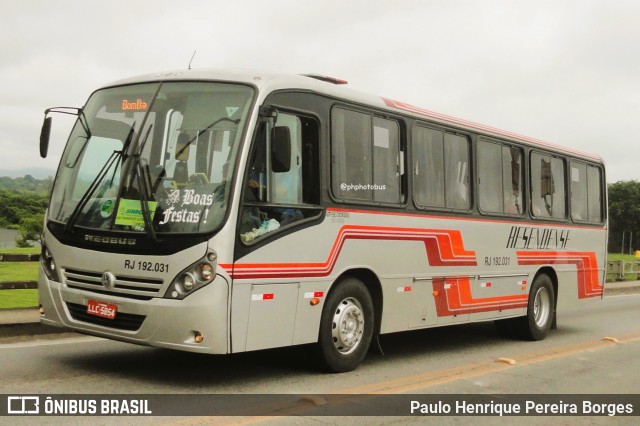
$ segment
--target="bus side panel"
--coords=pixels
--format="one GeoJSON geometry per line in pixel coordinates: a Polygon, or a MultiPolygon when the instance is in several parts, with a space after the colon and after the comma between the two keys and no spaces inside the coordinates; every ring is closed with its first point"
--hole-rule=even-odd
{"type": "MultiPolygon", "coordinates": [[[[234,291],[232,315],[233,352],[315,342],[317,338],[322,310],[326,296],[342,275],[356,269],[371,271],[380,282],[382,293],[381,333],[525,315],[531,287],[537,272],[542,268],[551,268],[559,277],[559,309],[574,305],[582,298],[594,298],[598,290],[602,254],[587,251],[593,230],[551,225],[536,227],[530,224],[520,232],[509,222],[444,219],[415,215],[370,213],[359,210],[334,209],[322,223],[278,238],[239,259],[234,266],[234,291]],[[564,236],[571,244],[570,251],[542,235],[564,236]],[[273,293],[273,298],[256,305],[255,297],[273,293]],[[266,307],[264,311],[255,311],[254,306],[266,307]],[[275,326],[279,329],[275,335],[269,336],[275,326]],[[317,304],[310,304],[312,298],[319,299],[317,304]],[[537,240],[532,239],[533,234],[542,236],[537,240]]],[[[374,281],[365,285],[378,285],[374,281]]]]}
{"type": "Polygon", "coordinates": [[[256,249],[236,262],[233,271],[233,292],[231,318],[232,352],[236,352],[308,343],[317,341],[321,313],[330,284],[334,278],[328,277],[329,271],[325,264],[335,242],[336,230],[327,230],[324,224],[302,229],[277,239],[262,247],[256,249]],[[318,298],[318,303],[313,305],[310,303],[313,298],[318,298]]]}
{"type": "Polygon", "coordinates": [[[576,270],[572,265],[568,266],[561,265],[558,267],[554,268],[558,279],[558,293],[556,296],[556,311],[559,312],[576,306],[579,301],[576,289],[578,288],[578,283],[576,270]]]}
{"type": "Polygon", "coordinates": [[[306,282],[294,282],[274,284],[265,283],[257,284],[235,282],[232,312],[232,352],[239,352],[293,345],[313,343],[317,341],[322,308],[329,289],[329,282],[315,280],[306,282]]]}
{"type": "Polygon", "coordinates": [[[313,343],[318,340],[318,333],[322,310],[330,285],[329,281],[315,281],[305,282],[301,283],[297,304],[297,310],[295,320],[295,326],[293,340],[293,345],[313,343]]]}
{"type": "Polygon", "coordinates": [[[265,284],[259,285],[255,284],[251,286],[251,299],[249,305],[249,316],[246,343],[246,351],[263,349],[272,347],[289,346],[293,344],[293,334],[295,322],[291,319],[296,318],[299,283],[288,283],[286,284],[265,284]]]}
{"type": "Polygon", "coordinates": [[[246,345],[248,332],[249,314],[253,284],[249,283],[241,283],[234,279],[232,287],[231,324],[231,353],[242,352],[246,350],[246,345]]]}
{"type": "Polygon", "coordinates": [[[427,327],[436,323],[436,319],[435,310],[433,306],[433,291],[431,287],[431,282],[423,281],[417,281],[416,283],[412,277],[406,278],[398,278],[382,279],[383,299],[384,303],[383,312],[383,317],[380,331],[382,334],[398,330],[404,330],[415,328],[427,327]]]}

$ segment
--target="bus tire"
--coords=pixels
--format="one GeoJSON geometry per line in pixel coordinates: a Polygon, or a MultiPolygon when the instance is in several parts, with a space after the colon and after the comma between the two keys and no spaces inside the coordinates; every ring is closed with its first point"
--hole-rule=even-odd
{"type": "Polygon", "coordinates": [[[518,330],[520,337],[525,339],[534,341],[543,340],[547,335],[553,323],[555,306],[555,296],[552,282],[549,276],[545,274],[539,274],[534,281],[529,296],[527,311],[527,315],[520,319],[518,330]]]}
{"type": "Polygon", "coordinates": [[[328,295],[323,308],[319,332],[318,347],[321,362],[328,371],[338,373],[351,371],[357,368],[366,356],[372,339],[374,326],[374,312],[372,298],[365,285],[358,279],[350,277],[338,283],[328,295]]]}

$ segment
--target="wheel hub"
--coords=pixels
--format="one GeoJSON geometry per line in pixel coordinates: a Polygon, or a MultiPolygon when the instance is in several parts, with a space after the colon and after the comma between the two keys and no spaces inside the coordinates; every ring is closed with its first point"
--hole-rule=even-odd
{"type": "Polygon", "coordinates": [[[362,339],[365,323],[362,308],[359,302],[355,299],[351,298],[347,298],[338,305],[334,314],[332,328],[332,337],[335,348],[342,354],[348,354],[354,351],[358,346],[362,339]]]}
{"type": "Polygon", "coordinates": [[[535,296],[533,309],[535,322],[538,327],[542,327],[546,324],[549,317],[551,311],[551,307],[550,296],[547,290],[542,286],[537,292],[535,296]]]}

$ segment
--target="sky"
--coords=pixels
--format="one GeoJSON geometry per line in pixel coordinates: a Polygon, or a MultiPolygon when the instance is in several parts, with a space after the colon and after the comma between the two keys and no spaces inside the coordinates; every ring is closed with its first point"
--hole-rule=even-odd
{"type": "Polygon", "coordinates": [[[82,106],[92,91],[105,83],[149,72],[186,69],[195,50],[192,68],[245,68],[297,74],[312,73],[329,75],[347,80],[352,88],[405,102],[415,106],[601,155],[607,164],[607,181],[640,180],[640,142],[640,61],[640,2],[635,0],[329,0],[185,0],[180,2],[161,0],[58,1],[34,0],[0,0],[0,83],[0,176],[53,175],[74,118],[55,114],[49,156],[44,160],[39,157],[38,140],[45,108],[56,106],[82,106]]]}

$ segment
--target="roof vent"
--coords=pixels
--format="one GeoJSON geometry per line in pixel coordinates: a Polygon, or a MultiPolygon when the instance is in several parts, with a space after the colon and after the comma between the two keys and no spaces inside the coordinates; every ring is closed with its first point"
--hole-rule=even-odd
{"type": "Polygon", "coordinates": [[[303,74],[303,76],[304,76],[316,79],[322,81],[338,85],[341,85],[348,84],[348,81],[328,76],[326,76],[315,74],[303,74]]]}

